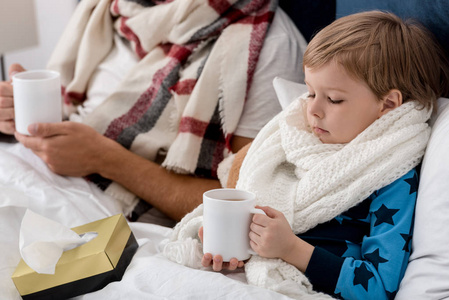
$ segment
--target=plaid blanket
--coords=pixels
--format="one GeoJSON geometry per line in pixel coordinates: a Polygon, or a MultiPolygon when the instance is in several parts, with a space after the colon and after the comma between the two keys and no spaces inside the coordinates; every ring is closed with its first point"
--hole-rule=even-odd
{"type": "MultiPolygon", "coordinates": [[[[230,152],[230,140],[239,122],[265,36],[277,5],[277,0],[168,0],[164,1],[132,0],[82,0],[78,6],[50,60],[47,68],[60,71],[64,91],[65,114],[73,112],[85,99],[89,78],[113,47],[113,37],[116,32],[129,41],[140,59],[139,63],[128,72],[119,86],[111,88],[111,95],[83,121],[107,137],[115,140],[131,151],[153,161],[163,157],[162,166],[180,173],[216,178],[217,166],[230,152]]],[[[99,183],[102,188],[110,190],[110,182],[93,175],[91,179],[99,183]]],[[[120,198],[125,197],[126,191],[121,187],[111,189],[113,195],[120,198]]]]}

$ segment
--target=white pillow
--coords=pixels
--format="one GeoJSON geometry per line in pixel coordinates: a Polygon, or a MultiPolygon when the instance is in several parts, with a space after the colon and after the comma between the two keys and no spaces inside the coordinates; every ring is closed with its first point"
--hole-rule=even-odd
{"type": "Polygon", "coordinates": [[[279,77],[275,77],[273,81],[273,86],[275,90],[277,97],[282,109],[285,109],[292,101],[296,99],[300,96],[308,91],[306,85],[301,83],[293,82],[279,77]]]}
{"type": "Polygon", "coordinates": [[[438,114],[432,119],[433,125],[431,137],[429,141],[422,165],[415,215],[415,223],[410,262],[407,268],[398,293],[395,299],[441,299],[449,297],[449,154],[449,99],[441,97],[438,101],[438,114]]]}

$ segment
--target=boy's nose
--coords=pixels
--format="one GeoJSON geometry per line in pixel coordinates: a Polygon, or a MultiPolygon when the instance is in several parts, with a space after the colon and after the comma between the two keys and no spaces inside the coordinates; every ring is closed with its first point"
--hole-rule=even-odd
{"type": "Polygon", "coordinates": [[[322,100],[318,98],[315,95],[315,98],[311,99],[309,99],[307,106],[308,113],[313,116],[322,119],[324,116],[324,112],[322,108],[322,100]]]}

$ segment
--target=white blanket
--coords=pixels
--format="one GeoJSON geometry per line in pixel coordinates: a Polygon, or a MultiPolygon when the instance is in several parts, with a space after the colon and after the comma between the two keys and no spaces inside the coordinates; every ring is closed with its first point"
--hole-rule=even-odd
{"type": "MultiPolygon", "coordinates": [[[[10,278],[20,260],[19,245],[19,233],[21,221],[27,207],[39,214],[71,227],[80,225],[122,212],[123,208],[99,190],[95,185],[80,178],[62,177],[54,174],[31,152],[19,144],[9,144],[0,142],[0,242],[1,249],[0,262],[0,299],[17,300],[21,298],[10,278]]],[[[288,299],[287,297],[272,291],[246,284],[245,273],[218,273],[208,270],[195,270],[170,261],[160,254],[160,248],[166,238],[172,233],[172,229],[156,225],[139,223],[130,223],[131,228],[139,243],[139,248],[121,281],[111,283],[101,290],[75,298],[78,299],[229,299],[288,299]]]]}

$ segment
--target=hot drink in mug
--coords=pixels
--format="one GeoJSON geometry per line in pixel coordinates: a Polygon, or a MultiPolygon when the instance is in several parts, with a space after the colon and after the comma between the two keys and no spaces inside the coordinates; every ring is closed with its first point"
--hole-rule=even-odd
{"type": "Polygon", "coordinates": [[[256,198],[255,194],[247,191],[235,189],[215,189],[205,192],[203,196],[203,252],[212,254],[213,256],[218,254],[223,257],[223,261],[228,262],[233,258],[240,260],[246,260],[254,253],[250,246],[249,234],[252,215],[257,213],[266,214],[260,209],[255,209],[256,198]]]}

